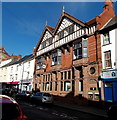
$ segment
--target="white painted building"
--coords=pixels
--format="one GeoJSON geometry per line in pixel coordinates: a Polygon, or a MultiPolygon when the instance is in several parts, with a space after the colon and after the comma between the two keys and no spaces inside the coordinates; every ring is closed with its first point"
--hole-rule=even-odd
{"type": "Polygon", "coordinates": [[[12,61],[5,65],[0,68],[0,82],[7,84],[4,86],[9,87],[13,87],[18,88],[22,90],[26,90],[31,91],[32,89],[33,76],[34,68],[34,57],[31,53],[31,55],[27,55],[19,60],[17,61],[12,61]]]}
{"type": "Polygon", "coordinates": [[[110,20],[104,27],[101,31],[101,39],[102,55],[102,71],[101,75],[102,85],[104,96],[101,97],[105,100],[103,101],[110,102],[117,102],[117,94],[116,96],[117,90],[117,35],[116,37],[117,33],[117,16],[116,16],[110,20]]]}
{"type": "Polygon", "coordinates": [[[34,66],[34,56],[32,55],[28,55],[30,56],[26,56],[25,60],[22,62],[21,63],[21,69],[20,73],[21,71],[20,78],[19,89],[23,90],[32,91],[33,84],[33,80],[34,66]]]}

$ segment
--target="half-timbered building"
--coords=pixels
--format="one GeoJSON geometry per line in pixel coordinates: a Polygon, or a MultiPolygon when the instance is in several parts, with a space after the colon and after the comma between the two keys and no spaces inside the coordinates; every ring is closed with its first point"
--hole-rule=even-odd
{"type": "Polygon", "coordinates": [[[34,82],[33,86],[35,90],[36,89],[39,88],[41,92],[42,91],[51,93],[54,95],[60,97],[58,98],[63,98],[68,101],[75,102],[83,101],[86,102],[86,100],[92,100],[97,101],[99,100],[99,96],[98,79],[100,75],[101,69],[101,46],[100,35],[98,34],[98,30],[102,27],[114,16],[114,12],[112,13],[113,9],[110,3],[111,2],[105,2],[104,11],[99,15],[85,23],[65,12],[63,12],[55,28],[53,28],[47,25],[44,30],[37,45],[34,50],[35,58],[35,63],[34,82]]]}

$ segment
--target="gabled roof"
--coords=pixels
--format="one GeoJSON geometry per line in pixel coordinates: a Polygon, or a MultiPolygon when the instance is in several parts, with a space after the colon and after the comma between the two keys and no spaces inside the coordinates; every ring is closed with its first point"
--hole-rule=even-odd
{"type": "Polygon", "coordinates": [[[35,50],[37,50],[41,42],[44,35],[47,30],[48,30],[51,35],[53,36],[53,35],[55,28],[51,27],[52,26],[47,25],[44,29],[41,36],[39,41],[36,46],[35,50]]]}
{"type": "Polygon", "coordinates": [[[73,21],[74,22],[78,23],[79,24],[84,27],[85,25],[85,23],[81,21],[76,18],[65,12],[63,12],[55,28],[55,30],[54,34],[56,34],[57,30],[58,30],[59,26],[61,23],[64,17],[65,19],[65,17],[73,21]]]}

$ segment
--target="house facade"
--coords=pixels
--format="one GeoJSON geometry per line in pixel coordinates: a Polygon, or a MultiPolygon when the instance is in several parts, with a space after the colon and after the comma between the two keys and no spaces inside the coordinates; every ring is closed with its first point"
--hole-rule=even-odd
{"type": "Polygon", "coordinates": [[[0,67],[0,82],[5,84],[3,85],[2,86],[2,87],[7,88],[17,88],[19,90],[24,91],[22,90],[32,91],[33,78],[34,68],[34,57],[32,53],[31,55],[27,55],[20,59],[12,59],[12,61],[0,67]]]}
{"type": "Polygon", "coordinates": [[[88,100],[95,101],[99,101],[99,84],[98,79],[102,70],[101,46],[101,40],[100,36],[99,31],[109,20],[115,16],[115,14],[113,8],[113,3],[110,1],[105,1],[105,4],[103,12],[99,15],[85,23],[72,16],[65,12],[63,12],[55,28],[51,28],[53,27],[47,25],[44,30],[38,43],[34,51],[35,62],[34,77],[34,81],[33,88],[36,89],[40,88],[40,91],[48,92],[60,98],[65,98],[66,101],[77,102],[85,102],[88,100]]]}
{"type": "Polygon", "coordinates": [[[104,95],[102,95],[102,100],[103,98],[105,102],[117,102],[117,94],[116,96],[117,90],[117,48],[116,50],[117,42],[117,35],[116,37],[117,31],[117,16],[116,16],[110,20],[103,28],[100,32],[101,34],[101,41],[102,45],[101,43],[102,49],[102,67],[103,69],[101,75],[102,86],[102,90],[104,93],[104,95]]]}
{"type": "Polygon", "coordinates": [[[34,68],[34,57],[32,53],[31,55],[29,55],[25,56],[23,60],[20,61],[20,66],[21,68],[20,75],[19,88],[22,92],[24,90],[28,91],[32,91],[33,84],[33,80],[34,68]]]}

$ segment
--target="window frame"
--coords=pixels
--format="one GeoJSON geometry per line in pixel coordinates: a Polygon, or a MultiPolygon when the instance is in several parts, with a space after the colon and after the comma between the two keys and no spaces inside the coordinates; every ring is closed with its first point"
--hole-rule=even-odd
{"type": "Polygon", "coordinates": [[[41,56],[42,57],[37,58],[37,67],[38,65],[37,69],[42,69],[42,67],[44,64],[45,58],[41,56]]]}
{"type": "Polygon", "coordinates": [[[112,68],[111,53],[111,50],[107,51],[105,51],[104,54],[104,64],[105,68],[112,68]],[[110,66],[107,66],[106,63],[109,62],[110,64],[110,66]],[[107,54],[109,54],[109,58],[108,59],[108,55],[107,56],[107,60],[106,58],[106,54],[107,54]]]}
{"type": "Polygon", "coordinates": [[[103,35],[103,45],[107,45],[110,44],[110,37],[109,32],[105,33],[103,35]]]}
{"type": "Polygon", "coordinates": [[[62,51],[59,49],[56,50],[56,51],[52,53],[52,63],[53,67],[55,65],[60,65],[62,61],[61,62],[62,55],[62,51]],[[60,53],[59,54],[59,52],[60,52],[60,53]]]}
{"type": "Polygon", "coordinates": [[[82,42],[76,42],[78,43],[74,43],[73,56],[73,60],[80,59],[83,57],[82,52],[83,52],[82,49],[82,42]],[[77,45],[78,45],[78,46],[77,47],[77,45]],[[80,45],[80,46],[79,47],[79,45],[80,45]],[[75,52],[76,52],[76,53],[75,54],[75,52]]]}

